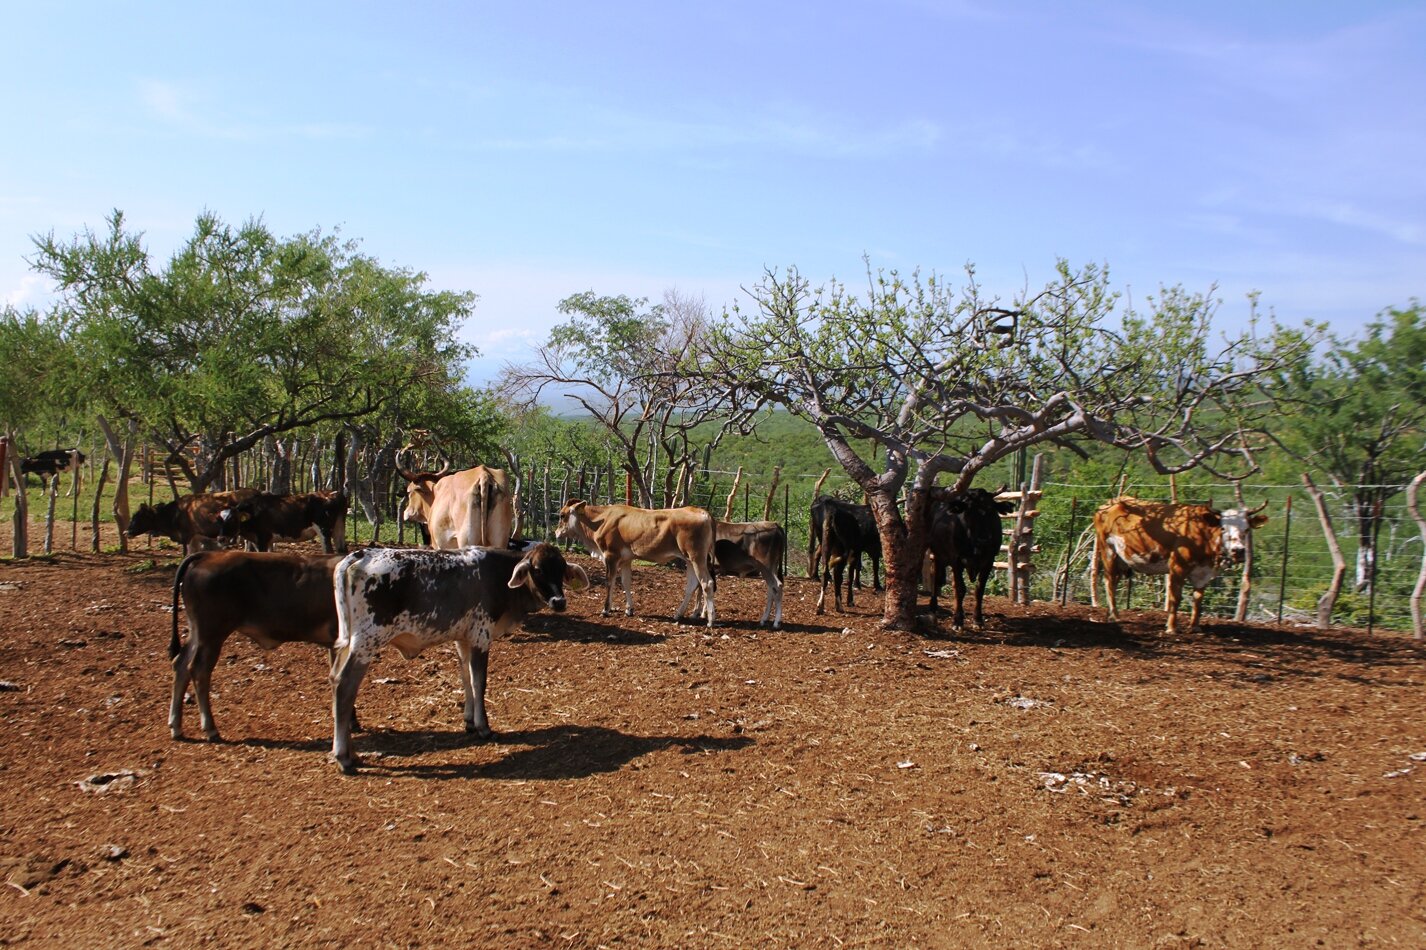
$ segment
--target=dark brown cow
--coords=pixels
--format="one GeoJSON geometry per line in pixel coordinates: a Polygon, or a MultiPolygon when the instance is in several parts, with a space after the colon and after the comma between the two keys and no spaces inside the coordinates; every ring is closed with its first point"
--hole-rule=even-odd
{"type": "Polygon", "coordinates": [[[154,505],[142,504],[132,516],[126,533],[132,539],[144,534],[165,536],[184,546],[185,552],[189,553],[219,539],[221,512],[259,494],[256,489],[245,488],[232,491],[205,493],[182,496],[175,500],[154,505]]]}
{"type": "Polygon", "coordinates": [[[848,606],[855,606],[852,576],[849,570],[858,563],[861,553],[866,550],[864,532],[853,506],[830,498],[818,499],[828,502],[823,508],[819,552],[824,561],[821,586],[815,612],[820,615],[825,612],[825,591],[829,581],[833,582],[835,609],[842,613],[842,590],[845,576],[848,606]]]}
{"type": "Polygon", "coordinates": [[[609,615],[613,588],[616,577],[622,583],[626,596],[626,615],[634,616],[632,588],[632,562],[636,557],[659,564],[681,559],[687,567],[685,593],[674,619],[681,618],[696,589],[702,588],[707,626],[712,627],[715,621],[714,592],[716,588],[711,564],[716,533],[714,517],[702,508],[648,509],[623,505],[595,505],[579,500],[571,500],[561,508],[556,535],[558,539],[573,538],[602,558],[606,569],[606,593],[603,615],[609,615]]]}
{"type": "Polygon", "coordinates": [[[976,597],[974,619],[977,628],[984,627],[983,604],[984,591],[1002,543],[1003,531],[1000,515],[1014,510],[1014,502],[995,500],[1002,489],[994,493],[976,488],[955,492],[939,488],[932,488],[927,542],[934,572],[931,588],[930,608],[933,612],[938,609],[938,594],[945,583],[948,570],[952,574],[955,605],[952,623],[953,632],[960,633],[963,629],[967,573],[975,586],[976,597]]]}
{"type": "Polygon", "coordinates": [[[211,742],[221,738],[213,718],[209,696],[211,675],[225,641],[234,631],[246,635],[266,651],[289,642],[311,643],[332,649],[338,631],[332,575],[342,556],[307,556],[295,553],[258,553],[232,550],[200,552],[187,556],[178,568],[173,587],[173,624],[169,652],[175,671],[169,722],[172,738],[182,739],[182,704],[187,685],[192,682],[201,718],[202,731],[211,742]],[[190,631],[186,643],[180,641],[178,627],[180,596],[190,631]]]}
{"type": "Polygon", "coordinates": [[[861,588],[861,556],[864,552],[872,561],[874,590],[883,590],[880,580],[881,538],[869,505],[849,503],[828,495],[818,495],[812,503],[809,514],[808,576],[813,579],[819,579],[819,564],[825,556],[822,550],[823,528],[827,512],[833,509],[854,520],[856,531],[851,534],[848,529],[852,522],[844,522],[844,526],[839,532],[839,537],[844,546],[855,544],[855,555],[850,547],[845,552],[850,558],[851,583],[861,588]]]}
{"type": "Polygon", "coordinates": [[[761,577],[765,582],[767,589],[764,611],[759,621],[760,626],[767,624],[771,615],[773,629],[780,628],[782,616],[783,584],[783,561],[786,544],[786,534],[780,523],[769,521],[740,523],[717,520],[716,525],[716,538],[714,546],[714,560],[716,573],[725,576],[748,577],[761,577]]]}
{"type": "Polygon", "coordinates": [[[487,739],[492,737],[484,702],[491,642],[515,629],[524,617],[546,605],[556,611],[566,610],[565,586],[575,591],[588,583],[583,569],[566,563],[558,547],[540,542],[522,555],[505,549],[466,547],[457,550],[373,549],[347,556],[335,569],[335,585],[339,634],[332,670],[334,731],[332,757],[344,773],[353,773],[360,763],[352,751],[349,726],[356,695],[368,667],[384,647],[395,646],[408,660],[437,643],[454,641],[466,672],[462,678],[468,686],[464,714],[466,730],[487,739]]]}
{"type": "Polygon", "coordinates": [[[348,505],[346,494],[339,491],[322,491],[310,493],[290,495],[262,493],[242,501],[220,513],[220,538],[240,537],[254,544],[259,551],[269,551],[274,540],[305,541],[320,537],[327,553],[346,553],[345,523],[348,505]]]}
{"type": "Polygon", "coordinates": [[[1185,581],[1194,587],[1189,631],[1198,629],[1203,591],[1225,565],[1243,562],[1251,530],[1267,522],[1267,516],[1258,514],[1265,505],[1252,510],[1228,509],[1220,512],[1206,505],[1163,503],[1122,496],[1103,504],[1092,518],[1096,534],[1096,557],[1103,574],[1110,620],[1118,619],[1115,590],[1119,578],[1133,572],[1168,575],[1167,634],[1177,633],[1176,615],[1185,581]]]}

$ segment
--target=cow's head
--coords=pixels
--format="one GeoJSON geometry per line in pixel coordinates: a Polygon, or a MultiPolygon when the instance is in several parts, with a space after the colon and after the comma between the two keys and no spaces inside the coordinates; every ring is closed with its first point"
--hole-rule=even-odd
{"type": "Polygon", "coordinates": [[[561,540],[570,537],[583,542],[584,538],[584,532],[580,523],[580,515],[587,503],[581,500],[570,500],[560,510],[555,534],[557,539],[561,540]]]}
{"type": "Polygon", "coordinates": [[[1241,564],[1245,558],[1251,530],[1265,524],[1269,517],[1259,513],[1266,507],[1265,503],[1253,509],[1230,509],[1219,512],[1210,512],[1210,524],[1216,514],[1221,534],[1220,557],[1223,561],[1235,564],[1241,564]]]}
{"type": "Polygon", "coordinates": [[[450,472],[451,464],[450,459],[445,459],[442,469],[436,472],[417,472],[404,468],[399,461],[404,451],[397,456],[396,470],[401,477],[408,482],[406,502],[400,515],[404,521],[424,524],[428,523],[433,503],[436,483],[450,472]]]}
{"type": "Polygon", "coordinates": [[[566,609],[565,586],[574,592],[588,586],[588,577],[581,567],[567,563],[559,549],[551,544],[542,542],[532,547],[518,563],[508,583],[511,589],[526,588],[543,604],[560,613],[566,609]]]}
{"type": "Polygon", "coordinates": [[[164,502],[154,506],[142,503],[131,517],[126,533],[129,537],[134,538],[144,534],[156,534],[169,530],[176,516],[177,506],[176,502],[164,502]]]}

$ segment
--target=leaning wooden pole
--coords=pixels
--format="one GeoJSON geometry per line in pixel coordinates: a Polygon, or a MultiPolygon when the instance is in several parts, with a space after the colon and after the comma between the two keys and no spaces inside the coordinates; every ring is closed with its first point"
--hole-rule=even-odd
{"type": "Polygon", "coordinates": [[[1330,624],[1331,615],[1340,592],[1347,568],[1346,562],[1334,532],[1323,494],[1317,487],[1308,473],[1303,472],[1302,477],[1305,486],[1315,505],[1329,551],[1333,560],[1333,573],[1332,580],[1327,590],[1318,601],[1318,611],[1317,628],[1326,630],[1330,624]]]}
{"type": "Polygon", "coordinates": [[[1418,494],[1420,486],[1426,479],[1426,470],[1414,477],[1408,488],[1407,495],[1408,511],[1416,522],[1422,537],[1423,547],[1422,566],[1410,600],[1414,638],[1421,641],[1426,636],[1426,626],[1423,622],[1422,605],[1423,593],[1426,593],[1426,517],[1422,516],[1418,503],[1418,494]]]}
{"type": "Polygon", "coordinates": [[[726,499],[722,521],[731,521],[733,517],[733,508],[741,482],[743,475],[743,467],[739,466],[731,489],[726,499]]]}
{"type": "Polygon", "coordinates": [[[781,473],[781,465],[775,465],[770,487],[766,496],[762,520],[767,521],[772,520],[773,508],[775,497],[775,493],[780,481],[781,473]]]}

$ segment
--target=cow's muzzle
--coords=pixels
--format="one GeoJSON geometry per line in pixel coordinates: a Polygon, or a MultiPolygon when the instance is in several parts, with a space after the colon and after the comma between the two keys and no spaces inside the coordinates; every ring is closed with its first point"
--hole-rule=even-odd
{"type": "Polygon", "coordinates": [[[563,595],[550,598],[548,604],[551,609],[557,612],[563,612],[566,608],[566,599],[563,595]]]}

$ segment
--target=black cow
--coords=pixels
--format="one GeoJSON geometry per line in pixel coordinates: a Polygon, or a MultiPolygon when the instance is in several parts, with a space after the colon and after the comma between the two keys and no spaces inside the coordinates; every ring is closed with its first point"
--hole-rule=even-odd
{"type": "Polygon", "coordinates": [[[22,475],[37,475],[43,486],[48,490],[50,480],[70,471],[77,472],[86,459],[85,455],[77,449],[65,450],[43,450],[36,455],[21,459],[20,466],[22,475]]]}
{"type": "Polygon", "coordinates": [[[547,605],[557,612],[566,609],[565,584],[575,591],[589,583],[582,568],[567,564],[557,546],[541,542],[522,555],[504,549],[473,547],[451,550],[371,549],[347,556],[336,568],[334,581],[339,630],[332,670],[334,731],[332,756],[343,773],[353,773],[360,763],[351,750],[350,718],[364,673],[386,645],[395,646],[408,660],[434,644],[453,640],[459,653],[466,696],[464,715],[466,730],[487,739],[492,737],[484,701],[491,641],[510,632],[526,616],[547,605]]]}
{"type": "Polygon", "coordinates": [[[854,606],[853,586],[849,568],[854,568],[864,550],[873,555],[874,575],[880,552],[879,543],[868,551],[865,529],[854,509],[862,506],[854,506],[828,498],[829,505],[824,506],[820,539],[820,554],[825,560],[822,573],[822,582],[815,613],[824,614],[825,591],[829,580],[833,582],[836,610],[842,612],[842,588],[845,576],[848,606],[854,606]]]}
{"type": "Polygon", "coordinates": [[[856,553],[850,557],[851,582],[863,587],[861,576],[861,553],[867,554],[872,561],[874,591],[884,590],[879,578],[879,569],[882,552],[880,534],[869,506],[849,503],[831,496],[819,495],[813,500],[809,515],[809,548],[808,552],[809,578],[819,579],[819,564],[825,557],[822,547],[823,529],[827,510],[834,507],[850,515],[856,525],[855,538],[843,532],[843,541],[849,544],[854,540],[856,553]]]}
{"type": "Polygon", "coordinates": [[[1000,515],[1014,510],[1014,502],[996,500],[997,493],[974,488],[955,493],[948,489],[932,488],[927,543],[935,568],[935,579],[932,587],[930,607],[933,612],[938,609],[938,592],[945,583],[948,567],[953,575],[955,602],[953,630],[960,634],[964,623],[963,601],[966,592],[965,573],[975,582],[976,601],[974,618],[977,627],[983,627],[982,601],[986,585],[1002,543],[1003,531],[1000,515]]]}
{"type": "Polygon", "coordinates": [[[209,695],[211,675],[225,641],[233,632],[242,632],[266,651],[284,643],[301,642],[332,648],[338,631],[332,575],[342,556],[306,556],[294,553],[258,553],[232,550],[199,552],[186,557],[177,570],[173,590],[173,624],[169,652],[175,671],[169,720],[172,738],[182,739],[182,704],[187,685],[192,681],[204,733],[211,742],[221,738],[213,718],[209,695]],[[186,644],[180,641],[178,627],[180,595],[190,631],[186,644]]]}
{"type": "Polygon", "coordinates": [[[241,501],[220,513],[219,536],[225,538],[240,537],[254,544],[259,551],[269,551],[274,540],[307,541],[320,536],[326,553],[346,553],[345,523],[348,506],[347,496],[342,491],[322,491],[302,494],[279,494],[261,493],[241,501]]]}
{"type": "Polygon", "coordinates": [[[144,534],[165,536],[183,545],[187,554],[220,539],[221,527],[221,512],[259,494],[256,489],[244,488],[228,492],[204,493],[182,496],[175,500],[154,505],[142,504],[132,516],[126,533],[132,539],[144,534]]]}

